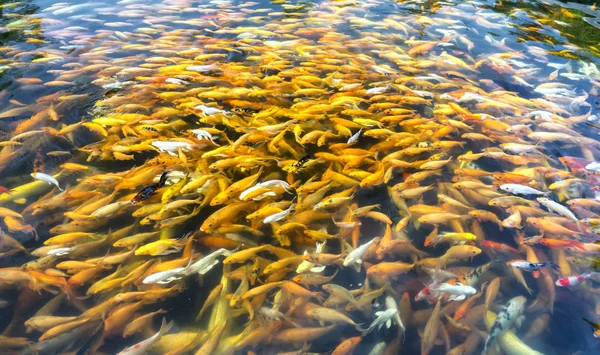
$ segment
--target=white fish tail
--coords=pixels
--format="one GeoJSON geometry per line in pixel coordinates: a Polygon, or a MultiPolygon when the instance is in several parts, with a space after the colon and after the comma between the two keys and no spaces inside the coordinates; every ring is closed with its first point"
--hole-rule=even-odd
{"type": "Polygon", "coordinates": [[[161,326],[158,333],[157,332],[158,337],[161,337],[169,331],[172,327],[174,323],[175,322],[171,321],[168,323],[166,322],[166,318],[163,318],[162,321],[161,326]]]}

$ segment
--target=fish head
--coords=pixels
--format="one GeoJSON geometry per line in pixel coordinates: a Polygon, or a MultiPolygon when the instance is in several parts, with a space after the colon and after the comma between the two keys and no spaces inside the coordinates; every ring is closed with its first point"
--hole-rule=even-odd
{"type": "Polygon", "coordinates": [[[376,248],[376,256],[378,259],[382,259],[385,255],[386,253],[389,248],[389,243],[380,243],[378,246],[377,250],[376,248]]]}
{"type": "Polygon", "coordinates": [[[481,252],[481,250],[479,248],[471,246],[470,245],[467,249],[467,253],[473,256],[476,256],[480,254],[481,252]]]}
{"type": "Polygon", "coordinates": [[[221,193],[213,198],[210,202],[210,206],[216,206],[224,204],[228,199],[229,201],[229,197],[227,193],[221,193]]]}
{"type": "Polygon", "coordinates": [[[541,227],[541,222],[536,218],[528,217],[526,220],[526,222],[530,224],[534,227],[540,229],[541,227]]]}
{"type": "Polygon", "coordinates": [[[367,269],[367,275],[373,277],[378,277],[383,276],[382,270],[375,265],[367,269]]]}
{"type": "Polygon", "coordinates": [[[481,217],[481,213],[478,211],[471,211],[467,213],[469,214],[468,215],[472,217],[477,219],[477,218],[481,217]]]}

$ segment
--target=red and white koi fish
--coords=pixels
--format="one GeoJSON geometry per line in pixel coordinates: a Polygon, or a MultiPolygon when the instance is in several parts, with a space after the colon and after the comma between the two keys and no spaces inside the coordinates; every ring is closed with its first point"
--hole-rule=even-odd
{"type": "Polygon", "coordinates": [[[593,276],[599,274],[595,272],[589,272],[580,275],[570,276],[562,278],[559,279],[555,281],[556,286],[563,287],[575,287],[577,286],[587,279],[593,276]]]}

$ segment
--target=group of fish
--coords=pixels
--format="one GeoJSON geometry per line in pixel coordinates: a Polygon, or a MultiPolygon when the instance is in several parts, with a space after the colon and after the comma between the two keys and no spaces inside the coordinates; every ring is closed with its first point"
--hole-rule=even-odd
{"type": "MultiPolygon", "coordinates": [[[[485,33],[519,29],[500,14],[470,2],[428,4],[429,17],[402,10],[424,4],[394,2],[395,11],[374,15],[384,1],[329,1],[300,5],[283,4],[281,11],[262,9],[255,3],[165,1],[156,8],[124,0],[127,10],[111,12],[124,18],[142,18],[147,27],[115,23],[87,36],[70,26],[52,34],[62,42],[59,49],[7,54],[51,67],[52,81],[18,80],[13,84],[28,92],[56,90],[31,103],[18,102],[4,88],[2,118],[10,129],[1,145],[0,168],[3,173],[0,200],[0,282],[3,331],[0,344],[3,353],[40,354],[301,354],[305,353],[358,354],[542,354],[553,321],[557,292],[584,302],[586,316],[573,322],[600,339],[600,274],[595,272],[600,248],[600,144],[596,113],[600,74],[593,62],[577,55],[577,47],[552,52],[548,43],[510,43],[485,33]],[[93,95],[79,90],[88,84],[96,88],[93,95]],[[187,12],[195,15],[190,19],[178,18],[187,12]]],[[[62,16],[92,6],[57,3],[43,12],[62,16]]],[[[65,26],[45,18],[42,25],[65,26]]],[[[539,32],[551,27],[536,21],[539,32]]]]}

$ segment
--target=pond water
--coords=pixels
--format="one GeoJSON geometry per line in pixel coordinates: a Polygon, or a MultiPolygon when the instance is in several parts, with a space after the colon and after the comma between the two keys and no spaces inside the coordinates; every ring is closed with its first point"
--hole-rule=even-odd
{"type": "Polygon", "coordinates": [[[524,1],[275,1],[19,1],[0,4],[0,332],[0,347],[4,353],[41,354],[303,354],[583,354],[600,353],[600,274],[596,273],[600,248],[600,14],[594,2],[524,1]]]}

